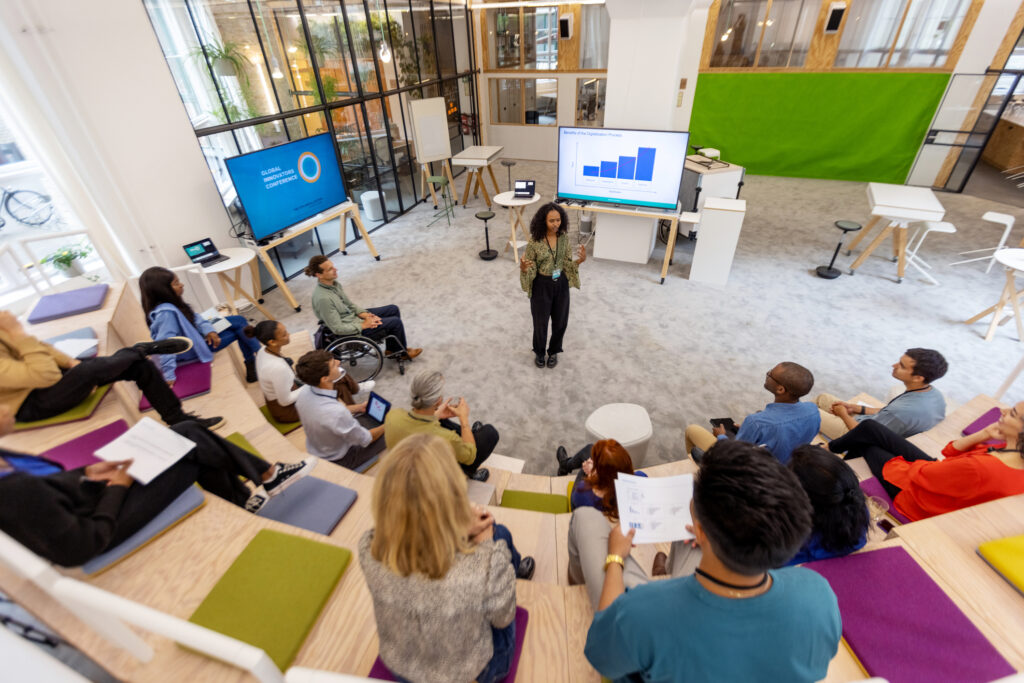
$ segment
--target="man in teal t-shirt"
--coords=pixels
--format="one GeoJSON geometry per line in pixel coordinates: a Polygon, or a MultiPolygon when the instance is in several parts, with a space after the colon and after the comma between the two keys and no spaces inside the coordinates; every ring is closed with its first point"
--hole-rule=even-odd
{"type": "Polygon", "coordinates": [[[797,478],[760,447],[732,440],[718,442],[706,453],[695,481],[691,511],[696,542],[704,552],[694,576],[649,583],[624,592],[623,561],[629,554],[634,531],[624,536],[617,524],[609,535],[605,577],[599,607],[586,639],[585,656],[604,677],[623,681],[638,673],[647,681],[816,681],[824,678],[841,636],[841,622],[836,597],[823,577],[804,568],[770,569],[783,565],[797,552],[811,531],[811,506],[797,478]]]}

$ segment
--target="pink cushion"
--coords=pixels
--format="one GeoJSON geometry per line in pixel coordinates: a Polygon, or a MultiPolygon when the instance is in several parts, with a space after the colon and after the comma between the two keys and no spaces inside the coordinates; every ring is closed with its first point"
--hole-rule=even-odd
{"type": "MultiPolygon", "coordinates": [[[[171,388],[177,397],[182,400],[204,394],[209,392],[211,388],[211,382],[212,368],[211,363],[197,363],[177,365],[175,385],[171,388]]],[[[140,411],[146,411],[153,408],[144,395],[140,401],[139,407],[140,411]]]]}
{"type": "MultiPolygon", "coordinates": [[[[513,683],[517,670],[523,646],[528,620],[528,611],[521,607],[516,607],[515,620],[515,629],[516,643],[513,658],[508,674],[503,683],[513,683]]],[[[385,681],[396,681],[395,677],[378,656],[368,676],[370,678],[385,681]]]]}
{"type": "Polygon", "coordinates": [[[929,683],[935,681],[956,681],[963,683],[991,681],[1014,673],[1014,669],[944,592],[903,548],[895,547],[808,563],[803,566],[819,573],[828,581],[837,597],[842,620],[844,638],[869,675],[881,677],[892,683],[929,683]]]}
{"type": "Polygon", "coordinates": [[[102,306],[109,288],[108,284],[98,284],[83,288],[42,296],[27,318],[29,324],[35,324],[66,317],[98,309],[102,306]]]}
{"type": "Polygon", "coordinates": [[[116,421],[75,438],[39,454],[42,457],[59,464],[66,470],[71,470],[99,462],[94,454],[96,450],[103,447],[128,430],[128,423],[122,419],[116,421]]]}
{"type": "Polygon", "coordinates": [[[910,520],[896,509],[893,501],[890,497],[888,493],[881,484],[874,476],[859,483],[865,495],[877,497],[888,503],[889,507],[889,514],[902,524],[910,523],[910,520]]]}

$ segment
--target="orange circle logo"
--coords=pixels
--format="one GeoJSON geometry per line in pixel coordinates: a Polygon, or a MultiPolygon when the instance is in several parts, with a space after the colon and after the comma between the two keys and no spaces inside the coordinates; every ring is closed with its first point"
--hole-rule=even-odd
{"type": "Polygon", "coordinates": [[[298,172],[301,178],[306,182],[313,183],[317,181],[321,172],[321,166],[317,157],[311,152],[308,151],[301,154],[298,159],[298,172]]]}

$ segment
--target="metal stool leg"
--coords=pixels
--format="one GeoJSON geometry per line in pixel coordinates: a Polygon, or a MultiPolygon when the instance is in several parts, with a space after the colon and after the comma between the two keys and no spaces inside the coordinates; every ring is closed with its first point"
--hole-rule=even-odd
{"type": "Polygon", "coordinates": [[[485,250],[479,252],[480,258],[488,261],[493,260],[498,257],[498,252],[490,248],[489,241],[489,231],[487,222],[485,219],[485,250]]]}

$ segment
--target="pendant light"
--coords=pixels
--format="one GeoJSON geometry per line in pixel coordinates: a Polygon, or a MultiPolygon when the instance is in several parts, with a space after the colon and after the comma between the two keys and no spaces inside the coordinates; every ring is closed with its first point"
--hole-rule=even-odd
{"type": "MultiPolygon", "coordinates": [[[[387,16],[382,12],[381,29],[382,34],[381,39],[381,43],[378,55],[380,59],[383,63],[391,63],[392,55],[387,43],[385,30],[387,26],[387,16]]],[[[380,1],[377,0],[377,8],[380,12],[380,1]]]]}

